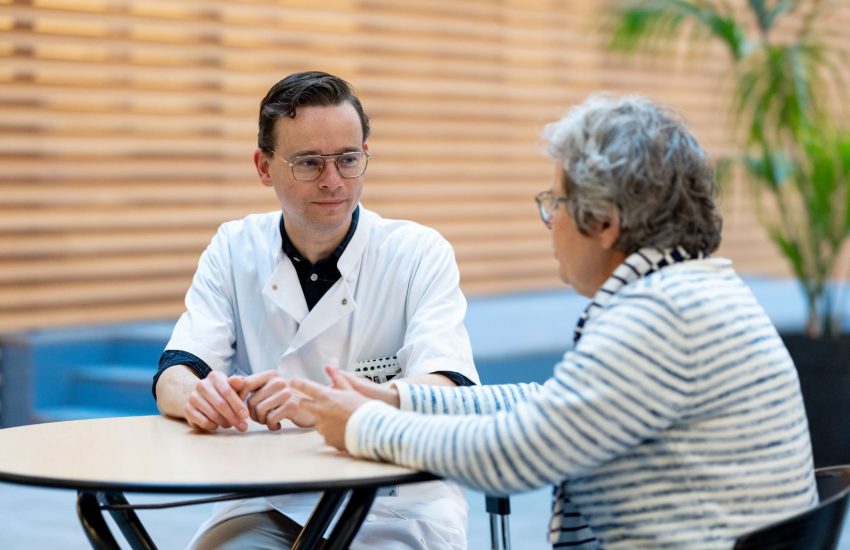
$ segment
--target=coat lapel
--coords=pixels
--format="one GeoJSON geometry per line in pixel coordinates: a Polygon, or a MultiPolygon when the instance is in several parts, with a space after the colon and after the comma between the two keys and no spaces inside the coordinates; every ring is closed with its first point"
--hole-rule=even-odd
{"type": "Polygon", "coordinates": [[[264,298],[300,324],[307,316],[309,312],[297,274],[289,258],[282,255],[282,259],[271,276],[266,282],[262,291],[264,298]]]}
{"type": "Polygon", "coordinates": [[[357,307],[354,297],[362,258],[375,222],[374,215],[361,207],[360,218],[355,232],[337,264],[341,277],[319,301],[312,310],[308,310],[295,270],[290,261],[285,256],[262,292],[269,300],[299,323],[299,327],[284,356],[292,353],[329,330],[352,313],[357,307]],[[277,290],[273,289],[275,284],[279,284],[277,290]],[[286,287],[286,292],[280,292],[286,287]]]}

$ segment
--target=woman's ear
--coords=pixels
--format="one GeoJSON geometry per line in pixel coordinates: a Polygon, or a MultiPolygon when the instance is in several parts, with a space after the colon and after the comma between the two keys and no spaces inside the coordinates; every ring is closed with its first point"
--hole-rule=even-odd
{"type": "Polygon", "coordinates": [[[613,249],[615,245],[618,241],[621,233],[621,227],[620,223],[619,212],[617,208],[613,208],[607,221],[602,224],[597,234],[598,241],[603,249],[609,250],[613,249]]]}

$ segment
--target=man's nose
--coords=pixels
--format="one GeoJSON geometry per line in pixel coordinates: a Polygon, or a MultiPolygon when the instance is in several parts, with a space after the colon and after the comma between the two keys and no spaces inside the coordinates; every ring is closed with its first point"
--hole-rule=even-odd
{"type": "Polygon", "coordinates": [[[334,190],[344,186],[344,180],[340,174],[335,162],[327,161],[325,166],[318,180],[320,187],[325,189],[334,190]]]}

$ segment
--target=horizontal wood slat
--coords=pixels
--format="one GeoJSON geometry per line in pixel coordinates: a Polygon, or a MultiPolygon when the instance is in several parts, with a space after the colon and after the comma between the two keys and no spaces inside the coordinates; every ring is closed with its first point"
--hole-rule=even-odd
{"type": "MultiPolygon", "coordinates": [[[[661,61],[642,55],[629,60],[605,52],[605,2],[558,0],[325,0],[243,0],[239,2],[151,0],[0,0],[0,331],[64,325],[176,317],[199,256],[219,224],[251,213],[279,208],[273,193],[258,183],[253,163],[258,102],[275,80],[294,71],[321,68],[353,82],[372,120],[371,153],[363,202],[387,217],[411,219],[435,227],[454,245],[465,292],[471,295],[559,288],[549,233],[540,223],[532,197],[551,185],[551,165],[541,152],[542,127],[594,90],[643,93],[680,110],[713,157],[735,153],[726,98],[732,83],[724,51],[710,46],[689,57],[683,45],[671,45],[671,56],[661,61]]],[[[789,273],[752,214],[747,193],[734,184],[724,195],[724,252],[746,273],[785,275],[789,273]]],[[[840,7],[833,21],[838,45],[849,46],[850,7],[840,7]]]]}

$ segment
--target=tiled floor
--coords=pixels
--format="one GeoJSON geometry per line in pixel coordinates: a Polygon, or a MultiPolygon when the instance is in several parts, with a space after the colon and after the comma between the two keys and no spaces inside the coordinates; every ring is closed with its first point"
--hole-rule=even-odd
{"type": "MultiPolygon", "coordinates": [[[[75,513],[76,494],[72,491],[36,488],[0,483],[0,549],[7,550],[81,550],[90,548],[75,513]]],[[[545,538],[547,527],[551,489],[546,488],[512,497],[510,522],[512,546],[518,550],[542,550],[548,548],[545,538]]],[[[160,550],[180,549],[185,547],[199,525],[210,514],[211,504],[159,510],[140,511],[139,516],[160,550]]],[[[469,546],[471,550],[490,548],[489,517],[485,512],[483,495],[468,490],[467,497],[470,502],[470,529],[469,546]]],[[[184,496],[155,496],[128,494],[128,500],[134,503],[157,502],[187,498],[184,496]]]]}
{"type": "MultiPolygon", "coordinates": [[[[43,489],[0,483],[0,549],[7,550],[83,550],[89,547],[75,513],[75,495],[73,491],[43,489]]],[[[512,547],[516,550],[540,550],[549,549],[545,539],[547,528],[551,489],[545,488],[528,493],[512,496],[511,503],[510,527],[512,547]]],[[[142,520],[160,550],[184,549],[198,525],[210,514],[211,504],[188,507],[138,512],[142,520]]],[[[479,493],[467,491],[470,508],[469,550],[485,550],[490,548],[489,519],[484,509],[484,497],[479,493]]],[[[173,500],[164,496],[127,495],[130,501],[136,503],[173,500]]],[[[850,550],[850,536],[843,536],[838,550],[850,550]]],[[[850,528],[849,520],[845,525],[845,535],[850,528]]],[[[186,497],[175,496],[174,500],[186,497]]]]}

